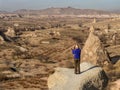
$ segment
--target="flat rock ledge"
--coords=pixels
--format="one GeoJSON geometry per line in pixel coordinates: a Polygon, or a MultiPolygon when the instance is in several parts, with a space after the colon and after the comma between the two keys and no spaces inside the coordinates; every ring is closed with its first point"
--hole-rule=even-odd
{"type": "Polygon", "coordinates": [[[53,74],[49,76],[48,81],[48,86],[49,90],[102,90],[106,87],[108,83],[108,79],[105,73],[101,67],[98,67],[86,62],[82,62],[84,63],[81,63],[80,68],[81,66],[81,74],[74,74],[74,69],[65,68],[61,68],[59,67],[55,69],[55,73],[53,73],[53,74]]]}

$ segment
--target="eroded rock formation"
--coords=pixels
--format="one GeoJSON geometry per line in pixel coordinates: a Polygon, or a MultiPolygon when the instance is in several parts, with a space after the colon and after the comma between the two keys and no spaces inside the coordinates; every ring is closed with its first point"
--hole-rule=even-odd
{"type": "Polygon", "coordinates": [[[82,50],[81,59],[81,61],[86,61],[91,63],[95,65],[97,64],[101,64],[105,62],[103,61],[109,61],[108,55],[107,52],[102,45],[102,44],[98,36],[94,33],[95,31],[94,32],[94,27],[91,27],[90,29],[90,33],[87,40],[86,41],[84,46],[82,50]]]}

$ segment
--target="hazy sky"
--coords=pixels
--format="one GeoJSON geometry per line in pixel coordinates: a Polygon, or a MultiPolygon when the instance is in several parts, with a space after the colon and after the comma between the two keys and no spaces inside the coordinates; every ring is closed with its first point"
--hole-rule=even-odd
{"type": "Polygon", "coordinates": [[[20,9],[40,9],[52,7],[66,7],[70,6],[76,8],[92,9],[96,9],[109,10],[120,10],[120,0],[0,0],[0,10],[11,11],[17,10],[20,9]]]}

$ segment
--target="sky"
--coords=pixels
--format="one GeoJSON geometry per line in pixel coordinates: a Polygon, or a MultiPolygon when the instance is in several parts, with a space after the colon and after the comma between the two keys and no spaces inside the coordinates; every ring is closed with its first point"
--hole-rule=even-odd
{"type": "Polygon", "coordinates": [[[86,9],[90,9],[105,10],[120,10],[120,0],[0,0],[0,10],[3,11],[14,11],[20,9],[31,9],[36,10],[48,8],[53,7],[67,7],[69,6],[75,8],[86,9]]]}

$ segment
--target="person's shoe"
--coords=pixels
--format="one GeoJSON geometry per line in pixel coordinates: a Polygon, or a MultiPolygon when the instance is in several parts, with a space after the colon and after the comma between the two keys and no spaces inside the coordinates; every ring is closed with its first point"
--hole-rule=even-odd
{"type": "Polygon", "coordinates": [[[77,73],[80,74],[80,72],[77,73]]]}
{"type": "Polygon", "coordinates": [[[77,72],[74,73],[77,74],[77,72]]]}

